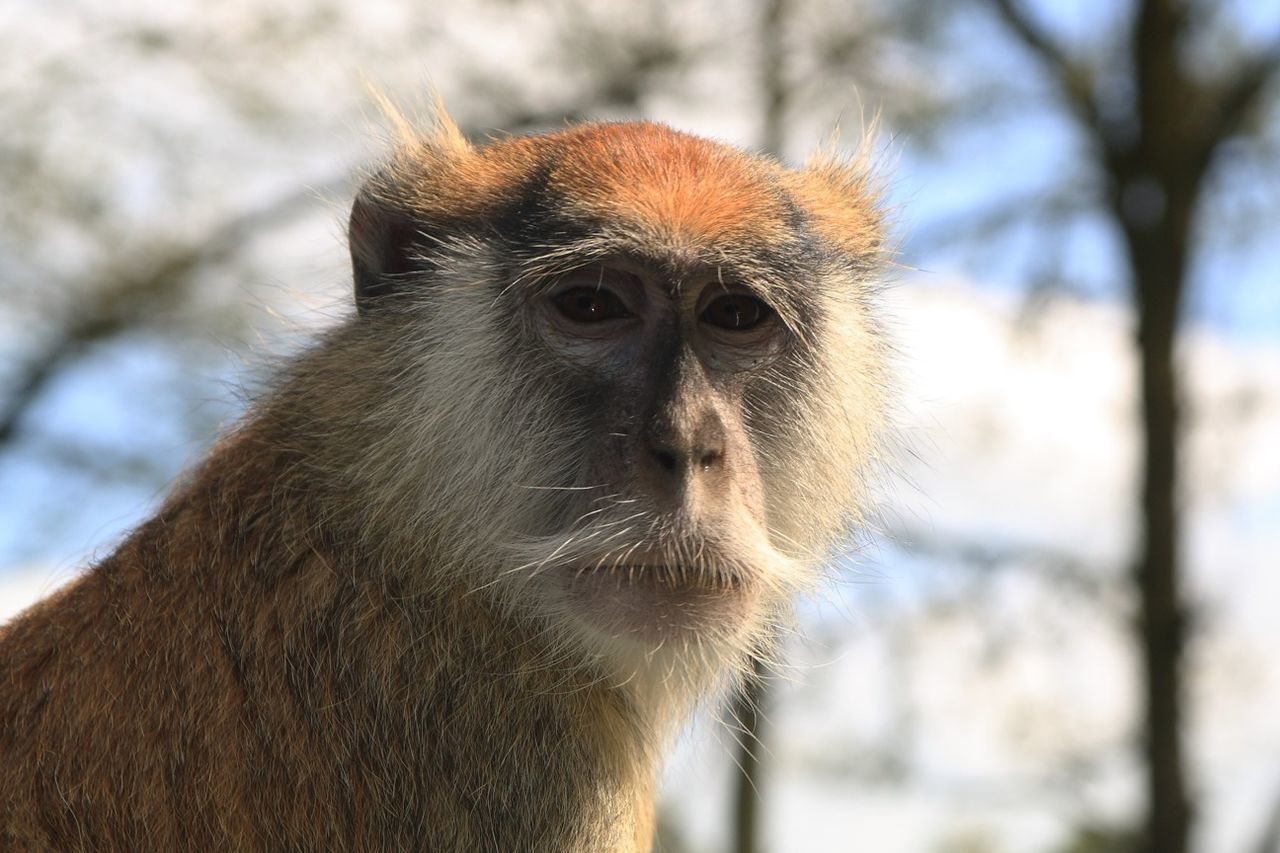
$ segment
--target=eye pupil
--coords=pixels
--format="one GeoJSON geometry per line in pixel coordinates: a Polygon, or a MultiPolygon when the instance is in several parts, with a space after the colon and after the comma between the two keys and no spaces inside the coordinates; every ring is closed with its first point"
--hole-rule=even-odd
{"type": "Polygon", "coordinates": [[[770,309],[761,301],[747,294],[727,294],[718,297],[711,302],[703,312],[700,318],[703,322],[716,327],[732,331],[745,331],[753,328],[769,317],[770,309]]]}
{"type": "Polygon", "coordinates": [[[554,302],[561,313],[569,319],[579,323],[591,323],[631,316],[630,312],[618,297],[609,290],[583,287],[574,287],[555,297],[554,302]]]}

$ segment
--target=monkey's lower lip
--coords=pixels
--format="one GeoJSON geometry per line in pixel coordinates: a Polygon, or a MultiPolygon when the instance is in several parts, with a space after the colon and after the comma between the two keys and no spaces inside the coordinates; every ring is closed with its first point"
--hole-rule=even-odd
{"type": "Polygon", "coordinates": [[[612,582],[618,585],[656,586],[673,590],[701,590],[729,592],[741,586],[743,581],[739,575],[720,569],[674,565],[660,563],[628,562],[619,564],[592,565],[576,570],[575,575],[579,578],[588,577],[597,582],[612,582]]]}
{"type": "Polygon", "coordinates": [[[567,593],[576,614],[595,629],[613,637],[626,636],[649,642],[658,641],[690,631],[712,628],[740,619],[745,613],[752,598],[748,584],[742,576],[722,569],[628,562],[624,564],[590,565],[569,571],[566,580],[567,593]]]}

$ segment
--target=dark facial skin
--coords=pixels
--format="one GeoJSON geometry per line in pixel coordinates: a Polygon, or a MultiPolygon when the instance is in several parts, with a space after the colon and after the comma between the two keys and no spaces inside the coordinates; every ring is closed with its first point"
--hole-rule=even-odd
{"type": "Polygon", "coordinates": [[[748,287],[720,281],[714,274],[702,274],[675,283],[662,273],[635,263],[617,261],[580,267],[541,287],[532,306],[538,331],[545,346],[582,374],[584,381],[603,388],[614,424],[605,424],[628,468],[660,511],[675,512],[690,498],[700,498],[711,510],[739,472],[753,466],[740,415],[742,385],[752,371],[759,370],[785,345],[787,332],[771,307],[748,287]]]}
{"type": "Polygon", "coordinates": [[[732,604],[732,573],[715,569],[747,515],[753,524],[764,527],[763,503],[755,454],[742,418],[743,392],[752,375],[764,369],[787,344],[788,332],[771,306],[747,286],[723,281],[712,271],[679,279],[645,264],[616,259],[583,265],[534,287],[527,308],[542,349],[561,361],[563,381],[592,389],[595,442],[582,449],[585,481],[659,521],[667,531],[696,544],[709,565],[672,565],[668,543],[628,541],[618,554],[601,555],[601,564],[574,567],[576,589],[592,584],[580,601],[583,609],[601,614],[597,620],[633,633],[649,635],[653,611],[697,611],[732,604]]]}

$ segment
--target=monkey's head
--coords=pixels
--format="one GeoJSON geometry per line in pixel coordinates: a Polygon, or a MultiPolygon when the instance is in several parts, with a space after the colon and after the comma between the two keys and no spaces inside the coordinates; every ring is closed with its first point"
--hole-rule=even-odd
{"type": "Polygon", "coordinates": [[[882,420],[882,344],[868,309],[882,253],[881,219],[861,166],[830,159],[793,171],[773,161],[650,123],[587,124],[548,135],[499,139],[473,146],[441,115],[432,134],[404,140],[394,158],[364,184],[349,222],[357,308],[342,351],[375,393],[343,403],[335,419],[358,450],[347,473],[366,508],[369,536],[397,542],[397,567],[488,597],[576,651],[624,667],[643,661],[718,668],[760,646],[796,591],[817,578],[819,566],[857,520],[882,420]]]}

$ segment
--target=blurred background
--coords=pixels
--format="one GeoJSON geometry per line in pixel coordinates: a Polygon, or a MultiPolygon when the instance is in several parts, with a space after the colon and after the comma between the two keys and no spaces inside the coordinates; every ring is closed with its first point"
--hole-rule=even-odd
{"type": "Polygon", "coordinates": [[[1234,0],[470,0],[466,2],[181,0],[8,0],[0,12],[0,619],[64,582],[153,509],[171,479],[233,421],[271,362],[350,310],[344,219],[359,170],[380,153],[382,133],[363,79],[410,105],[434,87],[469,134],[554,129],[570,119],[648,117],[797,162],[825,141],[854,151],[870,129],[899,248],[883,310],[899,348],[901,433],[876,526],[840,562],[822,598],[801,605],[799,636],[756,700],[762,712],[705,713],[667,769],[660,811],[663,851],[752,851],[1276,853],[1280,840],[1280,281],[1280,4],[1234,0]]]}

